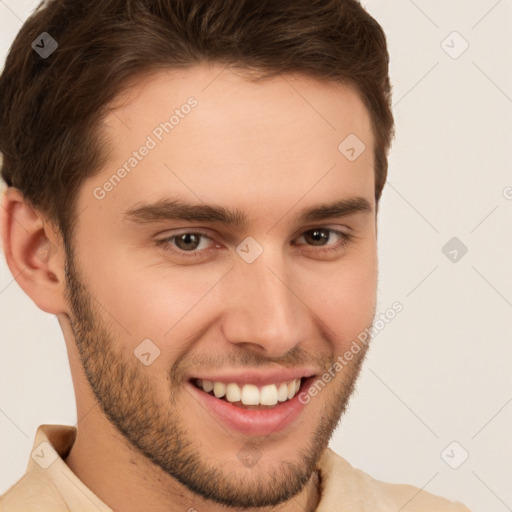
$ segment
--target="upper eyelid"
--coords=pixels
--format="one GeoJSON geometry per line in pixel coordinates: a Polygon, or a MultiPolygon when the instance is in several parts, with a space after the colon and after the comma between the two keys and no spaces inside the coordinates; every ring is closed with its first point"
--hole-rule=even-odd
{"type": "MultiPolygon", "coordinates": [[[[209,237],[211,232],[218,233],[220,231],[205,227],[190,227],[184,226],[182,227],[177,227],[173,229],[167,229],[159,232],[154,236],[159,236],[168,233],[173,232],[173,234],[169,234],[168,237],[175,236],[179,236],[180,234],[195,233],[202,234],[209,237]],[[177,229],[178,233],[174,233],[177,229]]],[[[343,232],[344,229],[349,232],[353,232],[353,228],[347,224],[341,226],[336,224],[333,228],[333,224],[315,224],[313,223],[308,226],[302,227],[296,231],[294,236],[298,236],[306,232],[316,229],[325,229],[343,232]]],[[[220,232],[220,236],[225,238],[227,237],[220,232]]]]}

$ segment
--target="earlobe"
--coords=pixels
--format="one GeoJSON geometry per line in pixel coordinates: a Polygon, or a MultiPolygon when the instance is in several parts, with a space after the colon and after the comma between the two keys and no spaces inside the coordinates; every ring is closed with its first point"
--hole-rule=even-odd
{"type": "Polygon", "coordinates": [[[44,220],[44,216],[29,204],[18,189],[11,187],[5,193],[2,206],[1,229],[3,248],[7,264],[13,276],[20,286],[39,308],[46,312],[55,314],[67,313],[67,307],[65,299],[65,277],[64,268],[65,260],[63,248],[56,230],[52,225],[44,220]]]}

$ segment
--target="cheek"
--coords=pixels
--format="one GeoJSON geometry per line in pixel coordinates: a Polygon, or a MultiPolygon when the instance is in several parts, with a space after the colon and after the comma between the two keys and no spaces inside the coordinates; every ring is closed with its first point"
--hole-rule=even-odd
{"type": "Polygon", "coordinates": [[[338,350],[343,351],[362,332],[372,324],[375,313],[377,285],[377,259],[375,251],[369,251],[364,254],[360,254],[354,262],[341,261],[321,275],[311,276],[310,284],[304,286],[304,296],[308,297],[307,304],[330,330],[331,335],[339,342],[338,350]]]}
{"type": "Polygon", "coordinates": [[[108,301],[116,306],[131,332],[139,332],[143,329],[148,329],[161,336],[168,332],[174,325],[187,315],[212,286],[210,283],[198,282],[188,278],[185,283],[179,276],[179,272],[171,275],[163,271],[159,273],[142,271],[128,276],[121,276],[111,277],[109,289],[107,293],[108,301]]]}
{"type": "Polygon", "coordinates": [[[108,273],[94,274],[94,278],[90,280],[91,291],[100,305],[96,304],[99,320],[107,327],[118,350],[122,351],[131,365],[138,368],[146,375],[151,375],[154,396],[162,400],[168,399],[168,385],[169,371],[177,361],[190,351],[201,329],[208,325],[205,307],[212,309],[211,305],[203,305],[202,299],[206,299],[217,279],[210,283],[205,280],[198,281],[179,272],[171,273],[155,266],[128,272],[123,272],[120,265],[108,273]]]}

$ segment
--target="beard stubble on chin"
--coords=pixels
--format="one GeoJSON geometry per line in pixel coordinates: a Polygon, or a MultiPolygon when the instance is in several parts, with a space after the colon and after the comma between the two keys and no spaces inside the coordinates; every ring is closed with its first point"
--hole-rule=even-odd
{"type": "MultiPolygon", "coordinates": [[[[80,276],[71,244],[66,243],[66,293],[71,312],[69,320],[85,374],[98,403],[109,422],[122,434],[129,449],[135,450],[191,491],[205,499],[231,507],[243,508],[276,506],[293,498],[305,487],[316,469],[316,465],[341,419],[353,390],[367,351],[366,345],[343,370],[344,379],[340,379],[336,389],[324,389],[319,395],[327,396],[321,415],[306,446],[298,450],[295,461],[282,461],[270,470],[260,472],[257,464],[249,471],[237,458],[235,449],[230,472],[223,463],[216,465],[199,439],[188,433],[183,420],[184,410],[180,411],[179,406],[193,397],[177,399],[184,385],[173,377],[179,373],[175,367],[167,375],[169,395],[168,400],[159,399],[147,370],[133,354],[132,349],[122,351],[122,341],[114,338],[80,276]]],[[[260,450],[265,450],[265,440],[250,439],[248,444],[260,450]]],[[[337,385],[335,379],[329,387],[337,385]]]]}

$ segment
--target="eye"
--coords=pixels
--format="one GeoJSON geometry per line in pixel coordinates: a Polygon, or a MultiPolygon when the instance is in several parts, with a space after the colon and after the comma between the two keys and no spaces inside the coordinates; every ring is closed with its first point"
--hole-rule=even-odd
{"type": "MultiPolygon", "coordinates": [[[[178,249],[177,252],[188,253],[192,256],[197,252],[203,252],[208,248],[201,244],[201,239],[205,240],[205,239],[213,241],[208,235],[200,232],[185,232],[180,234],[175,235],[156,241],[159,246],[162,246],[166,249],[173,250],[178,249]]],[[[185,256],[189,256],[189,254],[185,254],[185,256]]]]}
{"type": "Polygon", "coordinates": [[[299,240],[302,238],[311,242],[314,247],[319,247],[319,252],[326,252],[337,251],[345,247],[351,239],[353,235],[329,228],[314,228],[303,233],[298,239],[299,240]],[[338,241],[330,244],[326,243],[331,239],[333,234],[337,237],[338,241]]]}
{"type": "MultiPolygon", "coordinates": [[[[197,231],[189,231],[170,236],[156,241],[157,245],[163,247],[164,249],[184,257],[202,257],[213,246],[213,239],[205,233],[197,231]],[[207,241],[212,242],[209,245],[207,241]]],[[[334,252],[339,251],[345,247],[349,242],[353,235],[337,230],[329,228],[314,228],[304,232],[297,240],[304,239],[314,252],[334,252]],[[333,234],[335,239],[335,243],[327,243],[333,238],[333,234]]],[[[293,242],[293,245],[304,245],[293,242]]]]}

